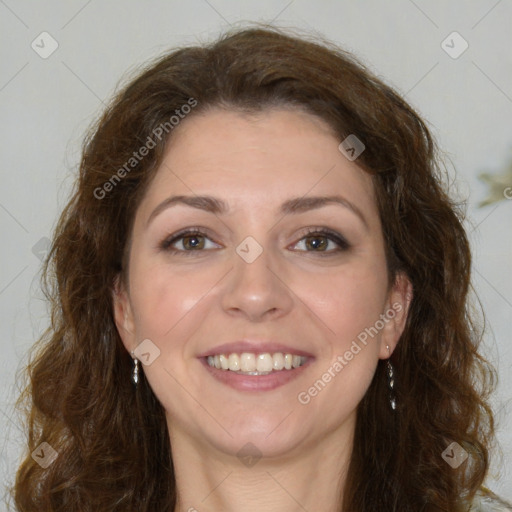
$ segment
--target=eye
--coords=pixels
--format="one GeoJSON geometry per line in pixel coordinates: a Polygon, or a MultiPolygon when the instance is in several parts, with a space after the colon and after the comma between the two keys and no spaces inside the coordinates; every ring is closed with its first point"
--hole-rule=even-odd
{"type": "MultiPolygon", "coordinates": [[[[189,255],[192,253],[202,252],[206,249],[218,248],[218,244],[213,243],[206,232],[199,228],[195,227],[183,230],[163,240],[159,245],[160,250],[189,255]],[[210,240],[216,247],[207,247],[206,241],[210,240]]],[[[293,246],[295,247],[301,243],[307,248],[302,252],[310,252],[319,253],[323,256],[348,250],[351,246],[342,235],[328,229],[322,228],[309,228],[305,235],[293,246]],[[330,242],[337,246],[328,250],[330,242]]]]}
{"type": "Polygon", "coordinates": [[[342,235],[328,229],[322,228],[310,228],[307,232],[297,244],[303,243],[306,248],[305,252],[325,253],[325,255],[331,255],[332,253],[336,253],[348,250],[351,246],[342,235]],[[329,242],[332,242],[339,247],[331,250],[326,250],[329,246],[329,242]],[[307,250],[308,248],[312,248],[314,250],[307,250]]]}
{"type": "Polygon", "coordinates": [[[205,232],[198,228],[188,228],[188,229],[181,231],[162,241],[159,245],[160,249],[176,253],[180,253],[185,254],[193,252],[200,252],[207,247],[205,247],[205,241],[210,240],[205,232]]]}

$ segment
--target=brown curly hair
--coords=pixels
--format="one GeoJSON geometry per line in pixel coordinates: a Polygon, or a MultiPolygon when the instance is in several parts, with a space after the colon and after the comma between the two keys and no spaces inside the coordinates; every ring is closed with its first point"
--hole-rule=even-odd
{"type": "Polygon", "coordinates": [[[154,175],[172,131],[105,192],[105,184],[182,105],[197,101],[189,116],[219,106],[248,113],[278,106],[296,106],[326,121],[341,140],[353,133],[367,146],[356,163],[372,176],[384,233],[390,280],[400,271],[405,272],[415,289],[405,329],[391,358],[397,373],[397,412],[389,409],[384,361],[380,361],[367,394],[358,406],[354,445],[343,500],[343,511],[373,511],[464,510],[486,477],[494,434],[494,417],[487,400],[494,388],[495,370],[477,351],[482,336],[469,302],[471,255],[460,206],[450,199],[442,183],[439,151],[423,120],[393,89],[375,76],[353,56],[327,41],[261,26],[227,32],[213,43],[177,49],[151,63],[119,92],[85,139],[80,169],[73,195],[60,218],[44,269],[43,288],[52,305],[51,326],[40,339],[27,370],[30,381],[19,402],[28,408],[28,452],[17,473],[13,494],[19,512],[127,511],[148,512],[173,510],[176,494],[171,448],[163,409],[142,374],[136,389],[130,381],[132,359],[123,346],[114,323],[112,293],[116,277],[126,278],[125,259],[136,208],[154,175]],[[44,440],[59,453],[47,470],[40,467],[29,454],[44,440]],[[470,454],[468,460],[455,470],[440,455],[455,440],[470,454]]]}

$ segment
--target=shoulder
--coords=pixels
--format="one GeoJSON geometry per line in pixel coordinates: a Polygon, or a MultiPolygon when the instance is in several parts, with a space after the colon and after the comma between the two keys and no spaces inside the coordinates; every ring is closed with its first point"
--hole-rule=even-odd
{"type": "Polygon", "coordinates": [[[469,512],[512,512],[512,504],[501,498],[483,486],[476,494],[469,512]]]}

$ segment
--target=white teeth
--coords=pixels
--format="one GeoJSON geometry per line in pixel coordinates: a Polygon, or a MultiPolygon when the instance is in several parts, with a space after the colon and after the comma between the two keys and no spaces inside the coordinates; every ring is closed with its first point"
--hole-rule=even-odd
{"type": "Polygon", "coordinates": [[[284,367],[284,355],[281,353],[277,353],[273,355],[273,369],[277,371],[283,369],[284,367]]]}
{"type": "Polygon", "coordinates": [[[271,373],[273,371],[289,370],[301,366],[306,362],[307,358],[303,356],[295,355],[288,353],[286,354],[278,352],[273,354],[267,353],[262,353],[258,354],[245,352],[240,354],[234,353],[228,354],[220,354],[207,357],[208,365],[218,369],[234,371],[249,375],[263,375],[271,373]]]}
{"type": "Polygon", "coordinates": [[[256,376],[263,375],[267,375],[272,372],[262,372],[254,371],[244,372],[240,371],[239,374],[256,376]]]}
{"type": "Polygon", "coordinates": [[[230,354],[228,360],[228,364],[229,370],[234,371],[239,371],[240,369],[240,357],[236,354],[232,353],[234,354],[230,354]]]}
{"type": "Polygon", "coordinates": [[[229,361],[227,357],[224,355],[222,354],[219,356],[221,369],[225,370],[229,369],[229,361]]]}
{"type": "Polygon", "coordinates": [[[244,372],[254,372],[256,369],[256,359],[254,354],[252,353],[242,353],[240,357],[240,370],[244,372]]]}
{"type": "Polygon", "coordinates": [[[258,354],[256,361],[256,370],[259,372],[271,372],[273,368],[273,360],[272,355],[268,353],[258,354]]]}

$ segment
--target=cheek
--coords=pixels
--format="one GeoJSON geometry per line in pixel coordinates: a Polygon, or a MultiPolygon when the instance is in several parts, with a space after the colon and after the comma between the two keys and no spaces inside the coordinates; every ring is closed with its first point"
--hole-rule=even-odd
{"type": "Polygon", "coordinates": [[[309,295],[308,307],[316,313],[317,323],[324,335],[324,343],[318,367],[297,397],[300,404],[306,405],[312,416],[321,415],[325,421],[325,428],[334,428],[344,421],[366,394],[374,375],[378,361],[380,331],[372,330],[380,318],[386,298],[387,284],[387,276],[385,266],[377,265],[356,266],[333,273],[323,278],[316,278],[305,292],[309,295]]]}
{"type": "Polygon", "coordinates": [[[194,267],[178,269],[164,263],[148,265],[142,259],[133,263],[131,279],[131,285],[133,285],[132,302],[135,314],[135,324],[137,335],[139,339],[149,338],[160,347],[165,347],[167,352],[186,346],[186,342],[201,325],[201,320],[206,318],[208,312],[212,307],[212,299],[215,295],[215,288],[224,274],[221,269],[217,272],[210,267],[201,269],[199,265],[194,267]]]}
{"type": "MultiPolygon", "coordinates": [[[[289,316],[299,315],[304,319],[304,306],[313,314],[309,316],[330,342],[331,348],[342,349],[367,328],[374,325],[382,311],[387,289],[387,276],[384,258],[375,257],[376,252],[356,256],[350,263],[336,267],[325,268],[315,271],[291,265],[285,269],[284,280],[294,303],[292,310],[287,312],[289,316]]],[[[163,263],[153,263],[150,258],[135,258],[131,263],[131,295],[135,314],[136,332],[139,339],[150,338],[160,346],[172,338],[174,347],[189,338],[212,313],[214,309],[213,301],[218,301],[223,286],[222,277],[226,275],[226,267],[212,267],[211,263],[204,265],[197,263],[179,268],[163,263]]]]}
{"type": "Polygon", "coordinates": [[[368,264],[361,263],[344,267],[324,275],[318,275],[310,279],[307,286],[296,284],[304,289],[300,295],[306,298],[305,302],[323,324],[332,341],[333,349],[339,350],[348,345],[364,330],[374,325],[383,311],[387,290],[387,277],[385,265],[380,262],[368,264]]]}

